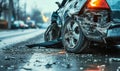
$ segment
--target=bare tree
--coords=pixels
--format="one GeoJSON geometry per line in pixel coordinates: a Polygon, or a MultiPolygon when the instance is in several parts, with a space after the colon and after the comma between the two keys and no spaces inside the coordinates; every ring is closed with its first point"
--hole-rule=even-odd
{"type": "Polygon", "coordinates": [[[0,17],[1,15],[2,10],[3,12],[3,2],[5,1],[1,0],[0,1],[0,17]]]}
{"type": "Polygon", "coordinates": [[[36,8],[37,9],[33,9],[32,12],[31,19],[35,21],[37,22],[35,23],[43,23],[42,16],[42,14],[40,10],[36,8]]]}

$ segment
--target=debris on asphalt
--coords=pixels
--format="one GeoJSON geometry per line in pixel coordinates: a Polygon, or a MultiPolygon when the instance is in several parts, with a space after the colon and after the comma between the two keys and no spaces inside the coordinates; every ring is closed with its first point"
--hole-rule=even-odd
{"type": "Polygon", "coordinates": [[[0,68],[3,68],[5,66],[1,65],[0,68]]]}
{"type": "Polygon", "coordinates": [[[16,68],[14,67],[16,66],[12,65],[6,69],[10,70],[16,68]]]}
{"type": "Polygon", "coordinates": [[[11,57],[5,56],[5,60],[10,60],[13,59],[11,60],[15,59],[15,57],[11,57]]]}
{"type": "Polygon", "coordinates": [[[110,63],[115,62],[120,62],[120,58],[110,58],[109,61],[110,63]]]}
{"type": "Polygon", "coordinates": [[[83,71],[84,68],[82,67],[80,67],[80,71],[83,71]]]}
{"type": "Polygon", "coordinates": [[[37,46],[40,47],[47,47],[48,48],[53,47],[57,45],[60,45],[61,44],[61,40],[54,40],[46,42],[45,42],[33,44],[25,45],[30,48],[37,47],[37,46]]]}
{"type": "Polygon", "coordinates": [[[35,61],[40,63],[42,61],[37,60],[35,61]]]}
{"type": "Polygon", "coordinates": [[[65,54],[66,52],[67,51],[63,50],[57,53],[61,54],[65,54]]]}
{"type": "Polygon", "coordinates": [[[53,62],[54,65],[58,64],[56,63],[58,62],[53,62]]]}
{"type": "Polygon", "coordinates": [[[106,65],[99,65],[101,66],[97,66],[101,71],[105,71],[106,65]]]}
{"type": "Polygon", "coordinates": [[[22,68],[22,69],[27,70],[32,70],[32,68],[24,68],[26,67],[22,68]]]}
{"type": "Polygon", "coordinates": [[[120,65],[117,69],[117,71],[120,71],[120,65]]]}
{"type": "Polygon", "coordinates": [[[21,59],[19,60],[23,63],[26,63],[28,61],[21,59]]]}
{"type": "Polygon", "coordinates": [[[49,63],[44,66],[47,68],[52,68],[52,64],[49,64],[49,63]]]}
{"type": "Polygon", "coordinates": [[[98,62],[97,58],[96,60],[95,58],[93,62],[98,62]]]}
{"type": "Polygon", "coordinates": [[[89,67],[84,70],[85,71],[105,71],[105,65],[97,65],[99,66],[94,65],[90,65],[89,67]]]}
{"type": "Polygon", "coordinates": [[[57,49],[52,48],[40,47],[40,49],[37,47],[36,47],[32,49],[26,48],[25,44],[30,44],[42,42],[43,41],[37,38],[35,39],[28,42],[30,43],[22,43],[14,45],[8,46],[7,46],[1,50],[1,62],[2,62],[0,66],[0,71],[38,71],[43,69],[43,71],[50,71],[48,70],[55,71],[86,71],[84,70],[93,71],[105,71],[105,69],[109,71],[120,71],[120,61],[119,54],[114,55],[104,54],[98,52],[98,54],[93,53],[89,53],[85,52],[85,54],[80,54],[68,53],[64,51],[64,48],[57,49]],[[94,66],[88,67],[88,66],[92,64],[94,64],[94,66]],[[10,66],[13,65],[14,63],[14,66],[10,66]],[[115,58],[116,57],[118,58],[115,58]],[[110,63],[111,62],[113,63],[110,63]]]}
{"type": "Polygon", "coordinates": [[[62,66],[68,69],[72,67],[72,65],[70,64],[64,64],[66,63],[62,64],[62,66]]]}
{"type": "Polygon", "coordinates": [[[66,68],[71,68],[71,66],[72,65],[68,64],[67,63],[66,68]]]}

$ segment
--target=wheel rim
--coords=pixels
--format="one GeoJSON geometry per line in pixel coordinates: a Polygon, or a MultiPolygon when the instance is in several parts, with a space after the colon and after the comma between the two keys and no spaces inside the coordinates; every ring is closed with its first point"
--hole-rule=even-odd
{"type": "Polygon", "coordinates": [[[80,39],[79,40],[80,34],[80,29],[78,23],[72,20],[70,21],[66,24],[65,28],[64,32],[65,30],[64,35],[64,39],[65,43],[64,41],[65,45],[66,46],[69,48],[75,48],[75,47],[78,43],[80,39]]]}

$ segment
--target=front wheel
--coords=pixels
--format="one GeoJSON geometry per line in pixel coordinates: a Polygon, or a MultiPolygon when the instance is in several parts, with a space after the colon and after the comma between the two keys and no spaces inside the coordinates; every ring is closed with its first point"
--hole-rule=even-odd
{"type": "Polygon", "coordinates": [[[66,20],[63,30],[62,38],[62,42],[66,51],[74,53],[79,53],[83,51],[83,49],[85,49],[88,45],[88,41],[85,37],[81,29],[79,22],[78,22],[72,18],[68,18],[70,19],[66,20]]]}

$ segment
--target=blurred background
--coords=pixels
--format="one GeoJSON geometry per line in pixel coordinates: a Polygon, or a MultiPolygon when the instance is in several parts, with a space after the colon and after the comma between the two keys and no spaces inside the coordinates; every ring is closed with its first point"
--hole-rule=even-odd
{"type": "Polygon", "coordinates": [[[59,7],[54,3],[56,2],[60,2],[63,0],[0,0],[0,29],[17,29],[32,28],[43,28],[47,26],[48,26],[48,25],[50,22],[50,17],[53,11],[54,11],[59,7]]]}

